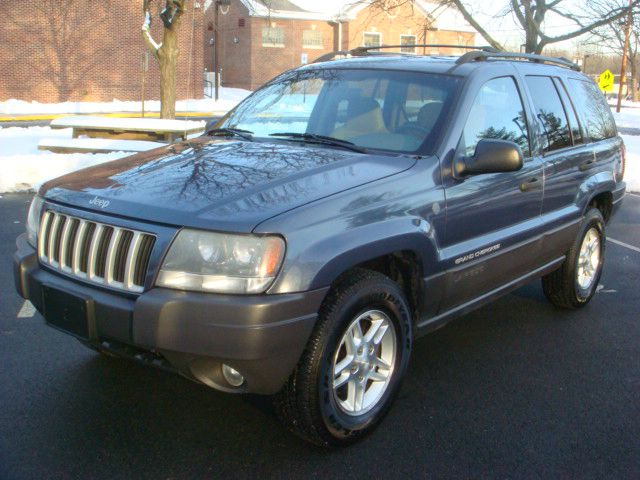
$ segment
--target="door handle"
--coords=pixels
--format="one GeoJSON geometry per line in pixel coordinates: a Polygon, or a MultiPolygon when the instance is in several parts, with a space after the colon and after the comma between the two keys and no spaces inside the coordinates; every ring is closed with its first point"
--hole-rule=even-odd
{"type": "Polygon", "coordinates": [[[528,180],[530,181],[525,182],[520,185],[520,191],[525,192],[536,189],[541,187],[542,183],[540,179],[535,177],[528,180]]]}
{"type": "Polygon", "coordinates": [[[588,160],[579,165],[579,170],[581,171],[585,171],[595,166],[595,160],[593,159],[589,159],[591,160],[588,160]]]}

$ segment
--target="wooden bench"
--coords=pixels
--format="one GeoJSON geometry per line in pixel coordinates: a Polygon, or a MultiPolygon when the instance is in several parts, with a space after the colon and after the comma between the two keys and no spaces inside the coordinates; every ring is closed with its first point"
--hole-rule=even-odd
{"type": "Polygon", "coordinates": [[[179,139],[185,140],[188,136],[203,132],[206,124],[204,121],[174,120],[143,118],[123,118],[92,116],[70,116],[52,120],[50,124],[52,129],[58,129],[73,128],[73,138],[84,136],[92,138],[102,138],[136,140],[144,140],[168,142],[173,142],[179,139]]]}
{"type": "Polygon", "coordinates": [[[118,151],[127,152],[140,152],[167,145],[164,143],[145,141],[93,138],[56,138],[45,138],[40,140],[37,149],[51,151],[55,153],[102,153],[118,151]]]}

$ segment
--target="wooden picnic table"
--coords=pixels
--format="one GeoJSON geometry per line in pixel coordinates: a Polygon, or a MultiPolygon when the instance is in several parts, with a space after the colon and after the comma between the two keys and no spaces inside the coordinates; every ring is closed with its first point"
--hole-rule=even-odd
{"type": "Polygon", "coordinates": [[[207,122],[188,120],[175,120],[144,118],[127,118],[92,116],[70,116],[52,120],[50,125],[52,129],[73,128],[73,138],[84,136],[92,138],[111,138],[133,140],[143,140],[173,142],[178,139],[185,139],[190,135],[199,133],[204,131],[207,122]]]}

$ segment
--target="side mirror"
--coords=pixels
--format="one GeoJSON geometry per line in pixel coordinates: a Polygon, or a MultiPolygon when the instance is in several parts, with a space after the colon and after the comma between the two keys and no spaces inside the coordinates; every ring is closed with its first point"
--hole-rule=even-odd
{"type": "Polygon", "coordinates": [[[510,141],[494,139],[483,139],[478,142],[473,157],[461,160],[458,166],[457,170],[459,174],[468,175],[517,171],[521,169],[523,165],[523,156],[520,147],[515,143],[510,141]]]}

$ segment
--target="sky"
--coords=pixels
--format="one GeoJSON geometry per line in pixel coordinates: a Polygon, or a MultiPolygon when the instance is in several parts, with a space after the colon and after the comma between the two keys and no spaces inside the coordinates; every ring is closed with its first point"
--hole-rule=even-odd
{"type": "MultiPolygon", "coordinates": [[[[524,41],[523,32],[513,15],[507,8],[509,2],[505,0],[490,2],[479,0],[467,0],[465,4],[471,12],[475,14],[479,20],[481,25],[485,26],[489,32],[495,39],[504,44],[511,50],[518,50],[524,41]]],[[[339,11],[341,6],[358,3],[358,0],[322,0],[322,7],[318,5],[318,0],[293,0],[297,5],[308,10],[316,11],[320,8],[324,11],[339,11]]],[[[568,20],[550,12],[545,21],[545,31],[552,36],[562,34],[575,29],[575,24],[568,20]]],[[[551,48],[557,49],[562,48],[574,51],[576,40],[555,44],[551,48]]],[[[563,9],[572,8],[584,3],[577,0],[563,0],[561,5],[563,9]]],[[[476,43],[480,44],[484,43],[483,37],[478,33],[476,43]]]]}

